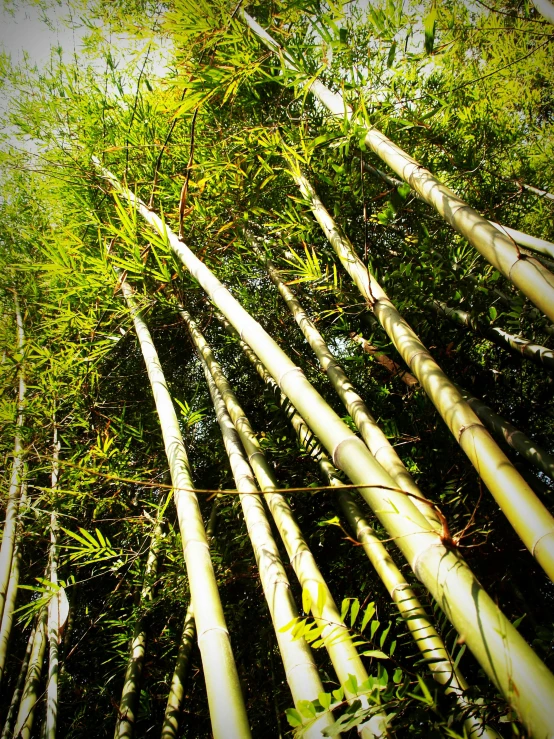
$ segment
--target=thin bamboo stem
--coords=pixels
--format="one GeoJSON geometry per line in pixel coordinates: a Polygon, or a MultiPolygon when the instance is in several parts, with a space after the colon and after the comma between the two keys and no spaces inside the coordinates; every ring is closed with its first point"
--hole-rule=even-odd
{"type": "Polygon", "coordinates": [[[185,560],[198,635],[198,640],[205,677],[212,728],[215,739],[225,739],[230,736],[241,739],[251,737],[248,720],[210,555],[208,543],[197,498],[190,490],[194,488],[188,460],[177,417],[158,356],[149,331],[134,301],[130,286],[123,280],[122,290],[130,309],[148,373],[160,422],[173,485],[175,489],[174,496],[182,539],[185,560]]]}
{"type": "Polygon", "coordinates": [[[226,319],[217,314],[217,317],[230,335],[238,340],[241,348],[264,382],[280,398],[280,402],[297,435],[300,444],[319,465],[328,484],[337,486],[337,500],[368,557],[403,617],[435,680],[446,688],[446,692],[454,692],[459,706],[467,716],[464,725],[470,737],[489,739],[495,739],[499,736],[489,727],[484,727],[482,722],[473,715],[475,708],[464,696],[467,684],[459,669],[455,668],[443,642],[416,596],[394,562],[391,556],[363,516],[352,495],[346,489],[340,489],[342,485],[335,469],[301,417],[278,387],[256,355],[241,339],[226,319]]]}
{"type": "Polygon", "coordinates": [[[35,715],[35,708],[40,696],[39,689],[47,640],[47,629],[48,609],[43,607],[38,617],[38,621],[34,638],[22,695],[14,731],[14,736],[18,739],[30,739],[35,715]]]}
{"type": "Polygon", "coordinates": [[[413,494],[413,502],[434,529],[441,530],[441,523],[433,507],[419,499],[424,497],[415,482],[398,455],[368,409],[364,401],[358,393],[337,361],[320,333],[288,286],[282,280],[278,271],[270,260],[265,257],[264,262],[269,275],[302,332],[318,359],[323,369],[336,391],[370,451],[379,464],[387,471],[398,487],[413,494]]]}
{"type": "MultiPolygon", "coordinates": [[[[302,701],[315,701],[324,690],[310,647],[303,637],[295,639],[292,630],[285,627],[298,617],[298,612],[284,567],[281,560],[278,547],[272,535],[271,528],[250,467],[246,459],[238,434],[206,361],[201,360],[237,489],[242,493],[240,500],[248,532],[254,551],[264,592],[273,623],[286,677],[295,705],[302,701]]],[[[325,728],[332,726],[334,721],[331,713],[325,711],[322,716],[306,730],[305,735],[308,739],[318,739],[325,728]]]]}
{"type": "Polygon", "coordinates": [[[532,0],[533,4],[538,12],[548,21],[552,24],[554,24],[554,4],[549,0],[532,0]]]}
{"type": "MultiPolygon", "coordinates": [[[[291,563],[301,585],[310,595],[312,614],[316,623],[322,630],[321,637],[342,686],[346,683],[350,675],[354,675],[360,685],[368,679],[367,672],[353,644],[349,631],[341,617],[331,593],[284,496],[272,492],[279,485],[253,430],[229,383],[206,341],[188,312],[181,309],[179,313],[188,326],[192,338],[221,396],[253,470],[261,490],[266,493],[265,497],[286,549],[291,563]]],[[[382,714],[376,714],[361,731],[362,737],[387,736],[386,719],[382,714]]],[[[356,697],[344,689],[348,698],[356,697]]],[[[288,624],[294,616],[283,622],[288,624]]],[[[252,492],[258,490],[255,485],[252,492]]],[[[260,504],[259,497],[255,499],[260,504]]]]}
{"type": "Polygon", "coordinates": [[[153,600],[153,585],[157,571],[159,550],[162,538],[162,523],[158,520],[152,533],[139,602],[139,613],[134,629],[130,647],[130,655],[126,670],[120,703],[115,733],[116,739],[133,739],[138,712],[142,674],[146,649],[147,637],[146,626],[143,611],[145,602],[153,600]]]}
{"type": "MultiPolygon", "coordinates": [[[[6,507],[6,514],[0,551],[0,623],[3,618],[12,564],[16,535],[19,504],[21,492],[23,461],[22,430],[24,421],[24,404],[26,388],[23,364],[23,360],[21,360],[18,373],[18,396],[16,429],[14,441],[14,454],[11,478],[6,507]]],[[[17,291],[14,290],[14,305],[16,318],[17,336],[17,345],[19,353],[23,355],[25,347],[25,338],[23,322],[18,299],[17,291]]]]}
{"type": "Polygon", "coordinates": [[[539,366],[554,370],[554,351],[523,338],[518,337],[498,327],[492,326],[472,316],[465,310],[453,308],[438,300],[433,300],[427,304],[439,315],[446,317],[454,323],[465,327],[471,330],[507,350],[532,361],[539,366]]]}
{"type": "Polygon", "coordinates": [[[302,193],[309,203],[314,215],[345,268],[408,366],[417,378],[518,535],[549,577],[554,581],[554,518],[549,512],[491,437],[483,424],[464,399],[459,390],[439,366],[419,338],[398,311],[379,284],[357,256],[351,243],[327,211],[311,184],[299,171],[295,170],[293,175],[302,193]]]}
{"type": "MultiPolygon", "coordinates": [[[[59,652],[60,634],[59,611],[59,599],[57,591],[50,601],[48,611],[48,633],[49,651],[47,697],[46,729],[45,734],[47,739],[55,739],[57,730],[58,704],[59,652]]],[[[59,558],[58,541],[58,526],[56,502],[59,473],[59,464],[60,442],[58,436],[58,430],[54,419],[54,429],[51,486],[53,498],[50,525],[50,581],[55,588],[58,583],[58,562],[59,558]]]]}
{"type": "Polygon", "coordinates": [[[22,662],[8,711],[5,721],[0,739],[13,739],[13,730],[22,693],[25,680],[27,673],[36,631],[36,624],[32,629],[29,636],[23,661],[22,662]]]}
{"type": "MultiPolygon", "coordinates": [[[[365,127],[365,143],[398,175],[404,180],[454,228],[466,238],[483,257],[533,301],[550,319],[554,321],[554,275],[534,259],[522,254],[509,236],[496,228],[421,165],[374,127],[365,127]]],[[[333,117],[341,120],[354,118],[353,112],[340,93],[334,93],[317,78],[309,83],[309,89],[330,112],[333,117]]],[[[254,33],[273,51],[279,54],[286,65],[297,72],[301,71],[293,59],[246,11],[242,10],[242,17],[254,33]]]]}
{"type": "MultiPolygon", "coordinates": [[[[554,677],[483,589],[451,541],[443,541],[439,535],[428,530],[428,523],[406,495],[397,491],[393,481],[374,459],[365,446],[330,408],[279,346],[247,312],[213,274],[165,224],[111,174],[97,163],[101,173],[141,214],[148,223],[167,240],[171,248],[268,369],[279,386],[290,399],[313,432],[317,434],[336,466],[344,471],[355,485],[359,485],[363,496],[403,553],[416,575],[428,589],[465,641],[483,668],[519,716],[530,734],[545,738],[554,736],[554,677]]],[[[174,486],[191,489],[184,479],[183,484],[174,486]]]]}

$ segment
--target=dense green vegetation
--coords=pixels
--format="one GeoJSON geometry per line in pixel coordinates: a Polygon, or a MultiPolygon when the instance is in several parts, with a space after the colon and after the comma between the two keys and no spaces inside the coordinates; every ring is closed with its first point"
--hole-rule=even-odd
{"type": "MultiPolygon", "coordinates": [[[[236,735],[213,728],[214,703],[205,690],[206,656],[194,643],[187,666],[177,731],[171,733],[163,719],[190,597],[176,500],[190,492],[175,490],[131,304],[150,331],[178,417],[204,523],[212,515],[211,558],[252,736],[324,735],[379,736],[386,715],[391,737],[545,736],[551,705],[529,709],[528,697],[551,686],[554,589],[548,576],[551,539],[523,544],[526,515],[512,515],[479,478],[487,473],[460,444],[466,425],[450,433],[451,407],[440,417],[422,384],[441,384],[414,360],[409,366],[381,325],[371,286],[365,297],[353,283],[297,183],[303,173],[362,261],[450,379],[529,436],[516,447],[492,433],[514,468],[496,471],[502,493],[525,488],[544,512],[548,537],[554,483],[553,326],[542,311],[419,196],[381,161],[367,141],[368,127],[381,131],[485,218],[541,239],[548,253],[554,239],[554,28],[530,3],[512,0],[348,3],[313,0],[129,2],[78,2],[62,7],[84,40],[82,48],[53,50],[49,66],[40,70],[0,55],[0,83],[7,99],[0,155],[0,410],[1,492],[6,511],[0,578],[2,621],[0,722],[7,736],[120,736],[199,737],[236,735]],[[178,305],[192,316],[228,381],[242,410],[220,422],[236,428],[258,481],[271,473],[283,495],[265,495],[267,520],[302,620],[275,631],[245,523],[249,498],[233,476],[200,358],[178,305]],[[324,476],[317,463],[335,412],[344,421],[343,436],[357,427],[332,386],[333,367],[324,371],[267,271],[268,258],[304,308],[413,479],[367,474],[369,451],[324,476]],[[201,285],[160,232],[129,202],[129,193],[142,200],[192,251],[287,354],[328,404],[320,432],[314,429],[321,401],[301,411],[307,384],[295,403],[293,372],[281,387],[306,420],[301,444],[290,421],[295,409],[277,387],[281,371],[264,382],[201,285]],[[470,638],[472,611],[450,580],[437,603],[410,547],[425,535],[445,562],[467,562],[478,581],[546,666],[543,672],[513,659],[503,625],[491,661],[504,674],[496,679],[470,638]],[[408,584],[441,639],[468,686],[433,679],[433,655],[418,649],[396,597],[408,584]],[[337,482],[378,486],[350,492],[396,564],[403,586],[385,585],[367,557],[337,482]],[[305,701],[292,696],[278,644],[310,641],[323,692],[305,701]],[[24,693],[33,708],[8,713],[30,638],[44,628],[44,655],[24,693]],[[334,116],[308,90],[316,78],[344,99],[354,113],[334,116]],[[339,679],[347,629],[361,657],[357,681],[339,679]],[[132,697],[121,697],[133,639],[145,644],[132,697]],[[247,10],[283,47],[276,55],[248,28],[241,11],[247,10]],[[59,637],[58,706],[51,709],[53,659],[59,637]],[[326,584],[348,629],[335,623],[319,576],[326,584]],[[438,303],[470,314],[464,324],[450,320],[438,303]],[[8,628],[10,575],[17,594],[11,635],[8,628]],[[286,500],[305,542],[292,545],[293,535],[286,500]],[[544,348],[523,347],[494,328],[544,348]],[[16,550],[7,547],[10,520],[16,550]],[[59,600],[60,629],[51,618],[59,600]],[[376,517],[366,501],[380,499],[376,517]],[[399,519],[413,528],[396,534],[399,519]],[[344,635],[333,646],[332,626],[344,635]],[[325,714],[316,732],[309,721],[325,714]],[[293,555],[307,544],[313,555],[293,555]],[[17,333],[18,309],[25,337],[17,333]],[[468,632],[458,627],[467,613],[468,632]]],[[[518,260],[545,272],[554,266],[550,256],[516,245],[518,260]]],[[[247,327],[241,337],[254,349],[254,331],[247,327]]],[[[487,616],[475,606],[484,634],[487,616]]]]}

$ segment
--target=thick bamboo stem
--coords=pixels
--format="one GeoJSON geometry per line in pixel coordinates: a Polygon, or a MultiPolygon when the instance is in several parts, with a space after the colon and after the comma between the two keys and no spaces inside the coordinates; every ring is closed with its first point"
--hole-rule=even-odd
{"type": "MultiPolygon", "coordinates": [[[[507,235],[517,244],[531,250],[550,257],[554,259],[554,243],[541,239],[492,221],[489,221],[490,224],[507,235]]],[[[404,184],[402,181],[390,176],[365,162],[363,162],[363,169],[366,171],[376,175],[389,185],[396,188],[404,184]]],[[[424,199],[417,191],[411,191],[419,200],[424,201],[424,199]]]]}
{"type": "MultiPolygon", "coordinates": [[[[330,408],[279,346],[247,312],[213,274],[166,225],[110,173],[101,168],[102,175],[136,208],[150,225],[167,240],[171,248],[268,369],[279,386],[291,400],[313,432],[317,434],[338,468],[343,470],[360,489],[363,496],[403,553],[418,578],[423,582],[465,641],[486,672],[520,717],[530,734],[545,738],[554,736],[554,677],[483,589],[451,542],[428,530],[428,523],[407,496],[397,490],[392,479],[373,458],[365,446],[330,408]]],[[[419,365],[419,358],[410,352],[411,365],[419,365]]],[[[190,488],[188,484],[176,487],[190,488]]]]}
{"type": "Polygon", "coordinates": [[[533,4],[538,12],[547,20],[552,24],[554,24],[554,3],[551,2],[551,0],[532,0],[533,4]]]}
{"type": "Polygon", "coordinates": [[[550,578],[554,581],[554,518],[545,507],[491,437],[478,417],[466,402],[459,390],[439,366],[421,341],[356,254],[352,244],[327,211],[311,184],[299,171],[295,170],[293,175],[302,193],[309,203],[314,215],[345,268],[408,366],[417,378],[522,541],[550,578]]]}
{"type": "Polygon", "coordinates": [[[183,543],[184,555],[197,628],[199,646],[205,677],[212,728],[215,739],[226,739],[231,736],[241,739],[251,736],[248,720],[210,555],[208,543],[197,498],[195,494],[188,460],[177,417],[158,356],[149,331],[133,299],[132,290],[124,280],[122,288],[131,312],[148,373],[159,417],[174,490],[174,497],[183,543]]]}
{"type": "Polygon", "coordinates": [[[539,366],[554,370],[554,351],[523,338],[518,337],[498,327],[488,325],[484,322],[473,317],[468,312],[461,309],[453,308],[438,300],[433,300],[428,305],[440,315],[445,316],[454,323],[465,327],[469,329],[498,345],[512,352],[532,361],[539,366]]]}
{"type": "MultiPolygon", "coordinates": [[[[18,526],[16,532],[16,540],[13,555],[4,611],[0,627],[0,684],[4,676],[4,672],[8,651],[9,642],[13,624],[15,607],[17,598],[20,574],[21,560],[21,531],[22,527],[21,516],[27,501],[26,489],[27,485],[24,479],[22,483],[22,489],[18,514],[18,526]]],[[[24,465],[23,477],[25,479],[25,467],[24,465]]]]}
{"type": "MultiPolygon", "coordinates": [[[[237,432],[206,362],[202,358],[202,364],[214,406],[237,489],[242,493],[240,500],[248,532],[254,551],[264,592],[273,623],[286,677],[295,705],[304,700],[315,701],[324,689],[309,646],[304,638],[295,639],[291,629],[281,630],[299,615],[283,564],[250,467],[247,461],[237,432]]],[[[305,735],[309,739],[317,739],[322,736],[323,730],[334,723],[332,714],[326,712],[306,730],[305,735]]]]}
{"type": "Polygon", "coordinates": [[[301,417],[283,394],[256,355],[241,339],[226,319],[218,314],[218,318],[231,336],[237,339],[241,348],[267,386],[280,397],[281,406],[285,408],[286,414],[296,433],[300,444],[319,465],[328,484],[337,486],[337,500],[368,557],[403,617],[435,680],[446,687],[447,692],[454,692],[459,706],[468,717],[464,722],[469,737],[495,739],[498,735],[473,715],[474,707],[465,697],[463,693],[467,688],[467,684],[460,671],[455,668],[443,642],[416,596],[394,562],[391,556],[364,518],[352,495],[343,488],[336,471],[301,417]]]}
{"type": "MultiPolygon", "coordinates": [[[[454,228],[462,234],[477,250],[490,263],[534,302],[550,319],[554,321],[554,276],[535,259],[523,255],[507,234],[496,228],[415,160],[375,128],[366,127],[365,143],[398,175],[404,180],[454,228]]],[[[340,93],[333,93],[318,78],[309,84],[309,89],[330,112],[333,117],[341,120],[353,118],[353,112],[340,93]]],[[[266,45],[281,56],[285,64],[297,72],[301,71],[289,54],[243,9],[242,16],[248,25],[266,45]]],[[[539,0],[546,3],[550,0],[539,0]]]]}
{"type": "Polygon", "coordinates": [[[25,654],[20,669],[8,711],[5,721],[0,739],[13,739],[13,730],[24,684],[27,673],[37,626],[33,626],[28,639],[25,654]]]}
{"type": "Polygon", "coordinates": [[[39,689],[47,640],[47,628],[48,610],[45,606],[40,612],[34,638],[22,695],[14,731],[14,736],[18,739],[30,739],[35,715],[35,708],[40,696],[39,689]]]}
{"type": "Polygon", "coordinates": [[[539,446],[536,442],[514,426],[511,422],[505,419],[476,397],[472,396],[469,392],[458,386],[464,399],[492,433],[503,439],[516,451],[529,462],[534,465],[554,481],[554,456],[539,446]]]}
{"type": "MultiPolygon", "coordinates": [[[[60,635],[59,612],[59,599],[56,592],[50,601],[48,611],[48,635],[49,651],[47,697],[46,728],[45,735],[47,739],[55,739],[57,728],[58,704],[59,652],[60,635]]],[[[59,558],[58,543],[58,525],[56,505],[56,496],[59,474],[59,462],[60,442],[58,438],[58,430],[54,420],[53,457],[52,465],[51,486],[53,498],[50,526],[50,582],[56,587],[58,582],[58,562],[59,558]]]]}
{"type": "MultiPolygon", "coordinates": [[[[18,396],[16,430],[14,441],[14,454],[11,478],[6,507],[6,514],[0,551],[0,623],[3,618],[15,544],[19,503],[21,492],[23,461],[22,430],[24,419],[24,402],[26,389],[23,365],[23,360],[21,360],[18,373],[18,396]]],[[[17,293],[14,289],[14,302],[17,332],[17,345],[19,353],[23,355],[25,347],[25,338],[23,322],[17,293]]]]}
{"type": "Polygon", "coordinates": [[[413,501],[424,517],[428,519],[431,527],[437,530],[441,530],[441,523],[432,506],[420,500],[423,495],[398,455],[368,409],[364,401],[358,393],[337,361],[320,333],[288,286],[282,280],[278,271],[270,260],[266,258],[265,265],[269,275],[319,361],[370,451],[382,467],[387,471],[398,487],[414,495],[413,501]]]}
{"type": "MultiPolygon", "coordinates": [[[[368,679],[367,672],[352,642],[349,631],[341,617],[335,602],[286,500],[281,494],[271,492],[279,485],[253,430],[229,383],[211,350],[189,313],[181,309],[179,313],[188,326],[191,336],[221,395],[253,470],[261,490],[266,493],[265,497],[287,551],[290,561],[302,587],[310,593],[311,611],[317,626],[322,629],[321,636],[341,685],[347,682],[349,675],[354,675],[360,685],[368,679]]],[[[383,716],[378,715],[370,720],[369,726],[361,728],[361,737],[386,736],[386,722],[383,716]]],[[[347,697],[355,697],[345,690],[347,697]]],[[[291,616],[286,623],[295,616],[291,616]]]]}

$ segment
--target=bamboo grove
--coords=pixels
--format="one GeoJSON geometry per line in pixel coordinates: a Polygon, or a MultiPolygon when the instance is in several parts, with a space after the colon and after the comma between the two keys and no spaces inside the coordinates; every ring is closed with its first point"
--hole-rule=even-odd
{"type": "MultiPolygon", "coordinates": [[[[325,737],[553,737],[554,459],[554,163],[553,31],[550,2],[322,2],[318,0],[136,2],[79,0],[61,5],[73,49],[60,42],[44,69],[0,55],[4,99],[0,186],[1,424],[3,528],[0,555],[0,722],[2,739],[42,737],[325,737]]],[[[46,18],[55,11],[47,0],[39,5],[46,18]]]]}

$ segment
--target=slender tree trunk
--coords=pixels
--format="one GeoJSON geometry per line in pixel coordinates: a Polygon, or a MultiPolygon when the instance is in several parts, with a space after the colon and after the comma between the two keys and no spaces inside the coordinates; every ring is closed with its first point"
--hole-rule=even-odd
{"type": "MultiPolygon", "coordinates": [[[[47,694],[46,739],[55,739],[57,728],[58,704],[59,645],[60,639],[59,606],[60,600],[57,592],[50,601],[48,611],[48,634],[49,652],[47,694]]],[[[54,419],[53,456],[51,481],[52,497],[52,508],[50,524],[50,581],[55,588],[58,583],[58,562],[59,558],[58,545],[57,492],[59,473],[59,462],[60,442],[58,438],[58,430],[54,419]]]]}
{"type": "MultiPolygon", "coordinates": [[[[21,563],[21,531],[22,527],[21,516],[27,502],[26,483],[24,479],[22,486],[18,516],[18,524],[16,532],[16,538],[3,617],[1,621],[0,630],[0,684],[4,675],[4,671],[7,658],[10,637],[13,625],[14,613],[17,598],[21,563]]],[[[24,466],[23,478],[27,475],[24,466]]]]}
{"type": "MultiPolygon", "coordinates": [[[[189,665],[191,652],[196,638],[196,628],[192,603],[190,603],[187,610],[179,645],[178,654],[172,679],[165,712],[161,735],[161,739],[175,739],[179,733],[180,715],[184,698],[185,680],[189,665]]],[[[207,540],[211,544],[214,536],[217,511],[217,498],[213,503],[206,531],[207,540]]]]}
{"type": "MultiPolygon", "coordinates": [[[[554,321],[554,275],[546,269],[535,259],[522,259],[520,251],[506,234],[496,228],[405,152],[374,127],[366,127],[365,144],[371,149],[399,176],[404,180],[454,228],[458,231],[502,274],[510,280],[540,308],[550,319],[554,321]]],[[[309,84],[309,89],[338,120],[352,119],[353,113],[341,94],[332,92],[317,78],[309,84]]],[[[271,50],[279,54],[286,66],[296,71],[300,71],[291,57],[246,11],[242,10],[242,17],[248,25],[271,50]]],[[[550,0],[536,0],[541,3],[550,0]]]]}
{"type": "Polygon", "coordinates": [[[554,370],[554,351],[523,338],[518,337],[499,328],[485,324],[484,322],[471,316],[468,312],[461,309],[453,308],[438,300],[433,300],[428,305],[438,314],[446,317],[454,323],[468,328],[499,346],[532,361],[539,366],[554,370]]]}
{"type": "Polygon", "coordinates": [[[135,625],[130,647],[130,655],[125,675],[115,733],[115,739],[133,739],[140,701],[141,682],[147,638],[145,618],[142,612],[147,601],[151,601],[153,596],[153,586],[157,571],[159,550],[162,538],[162,525],[159,520],[155,527],[151,538],[139,603],[139,614],[135,625]]]}
{"type": "Polygon", "coordinates": [[[303,195],[308,201],[315,217],[341,261],[408,366],[417,378],[513,527],[525,545],[554,582],[554,518],[493,440],[478,417],[464,400],[459,390],[439,366],[414,331],[403,318],[376,280],[357,256],[351,243],[327,211],[310,183],[297,169],[292,173],[303,195]]]}
{"type": "Polygon", "coordinates": [[[13,729],[16,718],[24,684],[27,673],[36,632],[36,624],[32,629],[29,636],[26,649],[12,697],[0,739],[13,739],[13,729]]]}
{"type": "Polygon", "coordinates": [[[212,728],[215,739],[226,739],[231,736],[241,739],[251,736],[244,702],[209,551],[209,547],[197,499],[194,491],[190,468],[177,417],[158,357],[149,331],[134,301],[131,288],[124,280],[122,290],[129,306],[147,369],[156,405],[175,492],[174,497],[183,544],[183,548],[198,636],[198,641],[204,670],[212,728]]]}
{"type": "Polygon", "coordinates": [[[48,610],[45,606],[39,614],[37,625],[24,686],[14,731],[14,739],[30,739],[34,721],[36,705],[40,697],[39,691],[47,640],[47,630],[48,610]]]}
{"type": "MultiPolygon", "coordinates": [[[[6,508],[6,515],[0,551],[0,622],[3,618],[15,544],[17,521],[21,489],[23,462],[22,429],[24,420],[23,407],[26,389],[22,358],[18,374],[18,404],[16,428],[14,444],[14,455],[11,478],[6,508]]],[[[25,339],[22,315],[21,315],[17,293],[14,289],[14,297],[17,331],[17,344],[19,352],[22,356],[25,348],[25,339]]]]}
{"type": "MultiPolygon", "coordinates": [[[[299,615],[271,528],[250,467],[245,457],[239,437],[207,364],[202,360],[203,367],[237,489],[241,492],[240,501],[259,571],[260,578],[273,623],[287,679],[295,705],[302,701],[315,701],[324,689],[309,646],[303,637],[295,639],[292,630],[286,629],[287,625],[299,615]]],[[[319,739],[324,729],[333,725],[334,721],[331,712],[326,712],[306,730],[306,739],[319,739]]]]}
{"type": "MultiPolygon", "coordinates": [[[[289,397],[313,432],[318,435],[337,467],[348,475],[403,553],[412,569],[440,605],[488,675],[509,702],[530,733],[546,737],[554,736],[554,705],[550,698],[554,691],[554,677],[483,589],[450,539],[429,531],[427,521],[404,493],[398,490],[390,477],[373,458],[365,446],[331,409],[279,346],[247,312],[215,276],[167,226],[108,171],[101,168],[102,174],[141,214],[148,223],[167,240],[171,248],[246,342],[254,350],[285,394],[289,397]]],[[[177,419],[156,357],[158,371],[151,374],[157,379],[156,390],[163,388],[177,427],[177,419]]],[[[532,523],[541,520],[532,503],[528,510],[532,523]]],[[[407,358],[413,365],[420,365],[412,350],[407,358]]],[[[151,339],[148,333],[148,343],[143,353],[151,355],[151,339]]],[[[193,587],[191,587],[198,626],[199,621],[193,587]]],[[[502,467],[496,471],[500,478],[506,473],[502,467]]],[[[464,433],[464,443],[472,437],[464,433]]],[[[511,471],[507,483],[511,487],[511,471]]]]}

